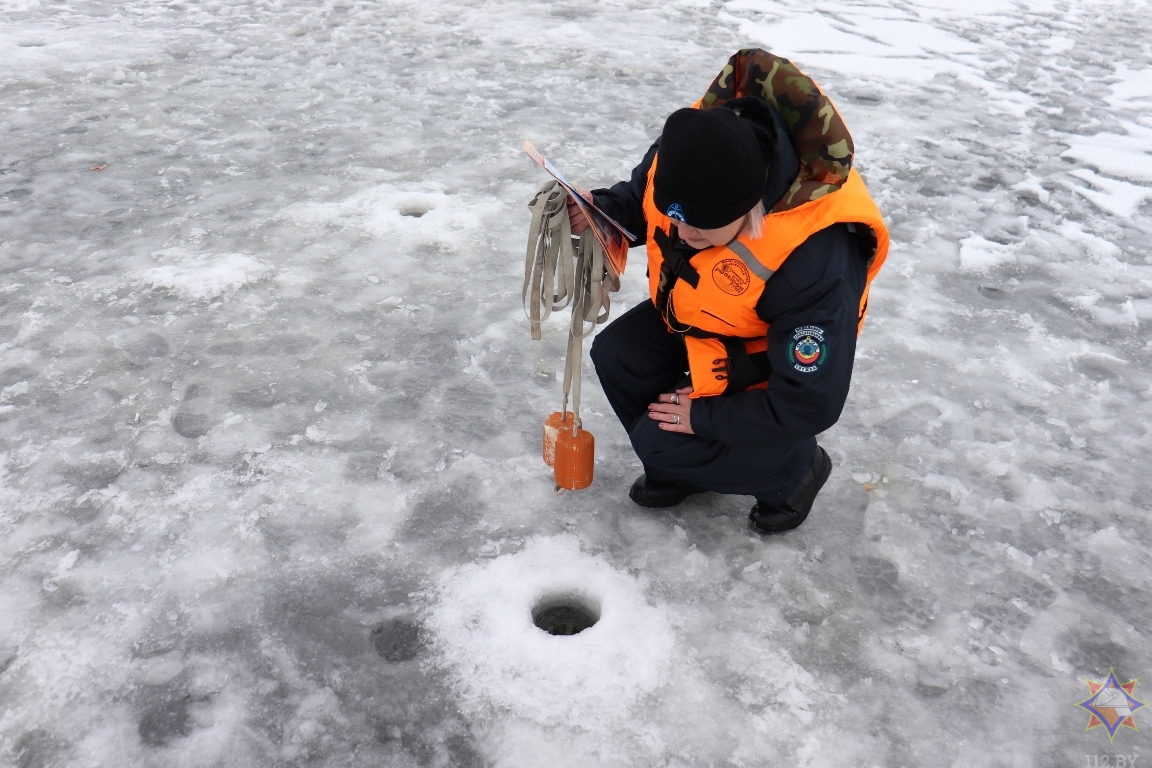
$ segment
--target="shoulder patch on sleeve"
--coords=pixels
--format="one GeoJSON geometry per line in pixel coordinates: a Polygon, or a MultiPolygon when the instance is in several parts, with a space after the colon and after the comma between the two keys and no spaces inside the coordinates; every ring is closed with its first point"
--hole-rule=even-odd
{"type": "Polygon", "coordinates": [[[829,351],[825,340],[826,332],[819,326],[809,325],[796,328],[793,332],[787,347],[787,359],[792,368],[798,372],[807,374],[816,372],[825,365],[829,356],[829,351]]]}

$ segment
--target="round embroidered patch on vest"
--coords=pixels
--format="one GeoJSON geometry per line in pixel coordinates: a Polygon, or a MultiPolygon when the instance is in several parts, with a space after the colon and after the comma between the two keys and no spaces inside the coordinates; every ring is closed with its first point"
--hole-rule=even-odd
{"type": "Polygon", "coordinates": [[[744,263],[738,259],[725,259],[716,264],[712,271],[713,281],[725,293],[735,296],[743,294],[748,290],[750,283],[750,272],[744,263]]]}
{"type": "Polygon", "coordinates": [[[787,348],[787,359],[791,366],[800,373],[814,373],[824,366],[827,361],[829,354],[825,338],[825,330],[817,326],[803,326],[794,330],[787,348]]]}

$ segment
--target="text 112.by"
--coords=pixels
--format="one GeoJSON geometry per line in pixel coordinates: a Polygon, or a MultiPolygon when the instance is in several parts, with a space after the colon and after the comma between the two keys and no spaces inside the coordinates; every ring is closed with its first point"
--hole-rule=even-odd
{"type": "Polygon", "coordinates": [[[1136,768],[1138,755],[1133,754],[1131,755],[1086,755],[1085,768],[1136,768]]]}

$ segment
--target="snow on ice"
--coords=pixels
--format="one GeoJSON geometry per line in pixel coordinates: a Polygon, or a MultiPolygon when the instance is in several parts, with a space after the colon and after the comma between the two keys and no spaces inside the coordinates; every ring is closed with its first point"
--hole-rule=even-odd
{"type": "Polygon", "coordinates": [[[561,726],[572,721],[598,723],[627,719],[638,697],[659,688],[673,648],[673,631],[664,610],[647,604],[641,583],[600,560],[581,552],[577,539],[566,536],[531,539],[519,553],[498,557],[482,565],[470,564],[449,573],[429,622],[447,664],[455,669],[466,707],[482,711],[492,703],[525,719],[561,726]],[[599,621],[579,635],[563,637],[523,629],[537,603],[575,601],[593,607],[599,621]]]}
{"type": "MultiPolygon", "coordinates": [[[[171,0],[0,1],[0,686],[0,764],[21,766],[762,766],[1084,766],[1086,756],[1148,755],[1141,733],[1085,731],[1085,679],[1152,675],[1148,627],[1152,277],[1151,9],[1144,0],[646,1],[171,0]],[[703,495],[661,514],[633,507],[625,490],[641,469],[591,376],[584,386],[585,420],[599,447],[594,486],[558,497],[538,452],[542,418],[557,407],[566,323],[556,318],[530,343],[518,296],[529,197],[545,179],[518,149],[527,137],[576,181],[593,187],[625,177],[673,109],[694,101],[733,51],[753,44],[792,58],[828,90],[854,132],[858,166],[891,223],[894,251],[874,287],[845,415],[822,439],[836,466],[807,524],[785,537],[759,538],[745,527],[751,499],[703,495]],[[575,637],[548,637],[531,624],[531,606],[556,590],[575,590],[602,607],[601,622],[575,637]]],[[[644,300],[643,260],[634,257],[613,312],[644,300]]]]}

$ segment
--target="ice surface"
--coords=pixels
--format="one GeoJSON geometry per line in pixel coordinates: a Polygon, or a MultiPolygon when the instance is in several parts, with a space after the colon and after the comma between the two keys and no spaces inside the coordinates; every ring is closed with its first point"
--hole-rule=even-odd
{"type": "MultiPolygon", "coordinates": [[[[0,3],[0,722],[0,764],[20,766],[329,766],[1084,766],[1086,755],[1148,754],[1142,734],[1086,732],[1084,677],[1149,675],[1150,491],[1152,134],[1148,3],[1071,0],[560,2],[9,0],[0,3]],[[841,422],[820,438],[836,465],[808,523],[790,535],[763,540],[745,527],[751,499],[701,495],[666,513],[640,511],[625,496],[640,467],[593,379],[584,382],[585,422],[598,441],[595,484],[557,497],[538,451],[542,418],[557,407],[566,322],[558,318],[530,343],[518,296],[529,197],[545,178],[518,150],[527,137],[577,182],[592,187],[625,177],[672,110],[695,99],[734,49],[766,44],[818,77],[854,130],[858,165],[892,225],[893,252],[873,291],[849,402],[841,422]],[[592,592],[606,610],[600,624],[574,637],[546,637],[524,616],[527,602],[561,582],[592,592]]],[[[644,300],[643,266],[635,258],[613,312],[644,300]]]]}

